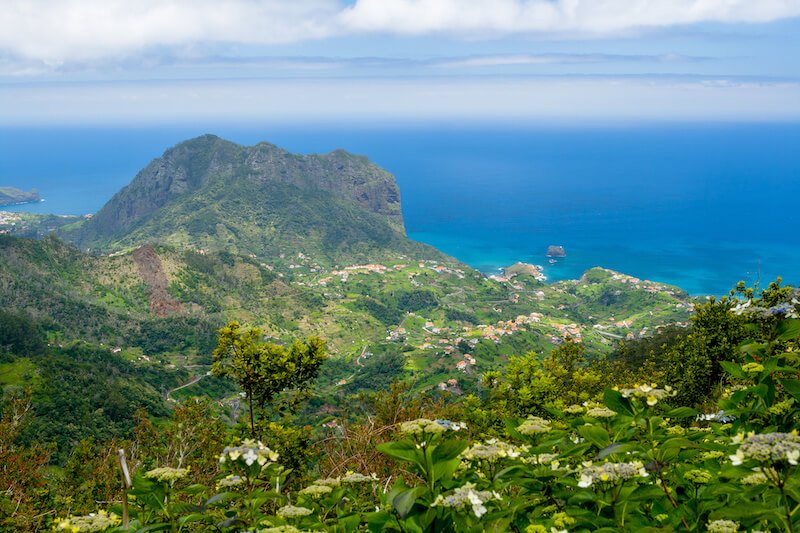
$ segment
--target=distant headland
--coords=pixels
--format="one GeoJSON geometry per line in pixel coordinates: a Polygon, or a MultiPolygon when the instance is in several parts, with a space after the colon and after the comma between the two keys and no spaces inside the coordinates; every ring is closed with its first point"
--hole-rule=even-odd
{"type": "Polygon", "coordinates": [[[0,187],[0,206],[17,205],[43,201],[36,189],[27,192],[11,187],[0,187]]]}

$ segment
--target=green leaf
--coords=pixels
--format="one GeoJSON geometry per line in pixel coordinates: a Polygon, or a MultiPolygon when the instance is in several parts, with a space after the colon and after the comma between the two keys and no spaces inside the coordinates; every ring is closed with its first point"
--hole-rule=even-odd
{"type": "Polygon", "coordinates": [[[786,392],[792,396],[797,400],[800,400],[800,380],[796,379],[781,379],[780,382],[786,392]]]}
{"type": "Polygon", "coordinates": [[[800,319],[786,319],[779,322],[776,328],[777,338],[778,341],[785,341],[794,340],[800,338],[800,319]]]}
{"type": "Polygon", "coordinates": [[[664,416],[670,418],[678,419],[687,418],[693,418],[697,416],[698,412],[694,409],[687,407],[680,407],[671,410],[667,412],[664,416]]]}
{"type": "Polygon", "coordinates": [[[739,379],[746,379],[747,375],[742,369],[740,365],[727,361],[720,361],[720,364],[725,371],[733,377],[739,379]]]}
{"type": "Polygon", "coordinates": [[[180,517],[178,521],[181,526],[187,523],[203,521],[207,519],[206,515],[202,513],[193,513],[188,515],[180,517]]]}
{"type": "Polygon", "coordinates": [[[433,478],[435,481],[450,478],[460,465],[461,461],[458,457],[447,461],[436,461],[433,466],[433,478]]]}
{"type": "Polygon", "coordinates": [[[449,440],[437,445],[432,451],[431,457],[434,462],[450,460],[457,457],[468,447],[468,443],[466,441],[454,440],[449,440]]]}
{"type": "Polygon", "coordinates": [[[377,446],[377,450],[398,460],[409,462],[416,462],[418,449],[413,442],[406,440],[396,441],[380,444],[377,446]]]}
{"type": "Polygon", "coordinates": [[[399,515],[404,518],[408,515],[412,508],[418,497],[426,491],[428,487],[421,486],[403,491],[392,499],[392,505],[399,515]]]}
{"type": "Polygon", "coordinates": [[[768,346],[766,343],[758,342],[750,342],[739,347],[740,351],[751,356],[756,356],[761,357],[766,354],[768,346]]]}
{"type": "Polygon", "coordinates": [[[579,434],[588,441],[595,445],[602,450],[610,444],[610,439],[607,431],[602,427],[595,425],[585,425],[577,428],[579,434]]]}
{"type": "Polygon", "coordinates": [[[634,502],[643,501],[647,501],[649,502],[665,496],[665,495],[662,489],[655,485],[639,485],[628,497],[629,500],[634,502]]]}
{"type": "Polygon", "coordinates": [[[341,515],[337,517],[337,524],[346,532],[351,532],[356,531],[361,521],[361,516],[357,513],[352,513],[345,515],[341,515]]]}
{"type": "Polygon", "coordinates": [[[235,493],[227,492],[223,492],[210,497],[204,504],[204,507],[207,507],[213,504],[218,503],[223,503],[227,500],[234,498],[237,496],[235,493]]]}
{"type": "Polygon", "coordinates": [[[691,448],[697,446],[693,442],[685,438],[676,437],[676,438],[667,439],[662,445],[661,448],[665,449],[678,448],[680,449],[685,448],[691,448]]]}
{"type": "Polygon", "coordinates": [[[598,455],[598,459],[603,459],[611,455],[618,454],[626,454],[627,452],[636,450],[640,447],[638,444],[630,443],[621,444],[617,443],[612,443],[612,444],[601,450],[598,455]]]}
{"type": "Polygon", "coordinates": [[[377,512],[366,514],[368,529],[374,532],[393,531],[397,531],[398,529],[391,514],[386,511],[379,511],[377,512]]]}
{"type": "Polygon", "coordinates": [[[633,411],[630,403],[628,399],[623,397],[621,393],[612,389],[606,389],[604,393],[604,404],[610,409],[618,413],[622,413],[633,417],[633,411]]]}

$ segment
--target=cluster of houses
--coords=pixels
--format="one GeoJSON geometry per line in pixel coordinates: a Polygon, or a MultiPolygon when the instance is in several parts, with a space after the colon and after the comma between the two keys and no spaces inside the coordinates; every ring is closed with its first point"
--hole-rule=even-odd
{"type": "Polygon", "coordinates": [[[500,321],[495,325],[479,325],[474,328],[465,327],[465,335],[470,336],[476,336],[499,343],[501,337],[523,331],[528,331],[528,326],[536,324],[543,324],[556,330],[556,334],[550,336],[549,341],[554,344],[559,344],[568,338],[576,342],[582,342],[583,334],[581,325],[574,323],[564,324],[548,320],[542,313],[533,312],[528,315],[519,315],[514,320],[500,321]]]}
{"type": "Polygon", "coordinates": [[[438,391],[448,391],[457,394],[461,394],[461,390],[458,386],[458,380],[453,378],[446,381],[440,382],[437,386],[438,391]]]}
{"type": "MultiPolygon", "coordinates": [[[[20,215],[16,213],[8,212],[4,211],[0,211],[0,226],[16,226],[22,219],[20,215]]],[[[11,232],[11,228],[0,228],[0,234],[7,234],[11,232]]]]}
{"type": "Polygon", "coordinates": [[[440,264],[434,261],[421,261],[417,264],[419,268],[426,268],[434,271],[440,274],[449,274],[457,277],[460,279],[464,279],[466,273],[461,269],[455,268],[451,268],[440,264]]]}
{"type": "Polygon", "coordinates": [[[456,369],[462,372],[468,372],[469,368],[476,365],[476,360],[472,355],[468,354],[463,354],[463,360],[458,361],[456,364],[456,369]]]}
{"type": "Polygon", "coordinates": [[[672,296],[677,296],[676,292],[673,289],[666,285],[648,280],[643,280],[639,278],[620,273],[610,271],[607,272],[612,273],[611,280],[629,284],[635,288],[652,294],[663,293],[672,296]]]}

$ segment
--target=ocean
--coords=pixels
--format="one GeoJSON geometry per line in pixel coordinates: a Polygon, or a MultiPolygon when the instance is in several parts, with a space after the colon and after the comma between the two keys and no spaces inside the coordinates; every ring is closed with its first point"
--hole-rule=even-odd
{"type": "Polygon", "coordinates": [[[577,278],[592,266],[602,266],[647,279],[675,284],[695,295],[723,295],[740,280],[765,283],[780,276],[797,286],[800,278],[800,124],[733,124],[563,125],[454,123],[405,125],[373,124],[337,125],[211,125],[175,127],[35,128],[0,128],[0,185],[39,190],[45,202],[1,209],[78,215],[96,211],[147,163],[181,140],[210,132],[239,143],[252,144],[264,140],[300,153],[319,153],[339,148],[365,155],[394,174],[400,187],[408,236],[430,244],[486,273],[518,261],[541,264],[550,280],[577,278]],[[563,245],[568,256],[551,265],[545,254],[549,244],[563,245]]]}

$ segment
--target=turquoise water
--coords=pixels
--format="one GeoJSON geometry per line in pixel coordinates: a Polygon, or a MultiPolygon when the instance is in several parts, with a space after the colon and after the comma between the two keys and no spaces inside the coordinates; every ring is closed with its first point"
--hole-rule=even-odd
{"type": "Polygon", "coordinates": [[[723,294],[740,279],[768,281],[781,274],[788,282],[800,283],[800,124],[650,125],[575,127],[485,124],[407,126],[358,125],[278,126],[228,125],[172,128],[42,129],[0,129],[0,185],[39,189],[46,202],[15,208],[28,211],[79,214],[96,211],[144,165],[176,142],[208,131],[247,145],[264,139],[296,152],[324,152],[338,148],[364,154],[396,175],[402,194],[406,226],[411,237],[430,244],[486,272],[520,260],[544,265],[550,279],[574,278],[596,264],[645,278],[676,284],[694,294],[723,294]],[[569,256],[550,266],[544,254],[549,243],[564,245],[569,256]]]}

